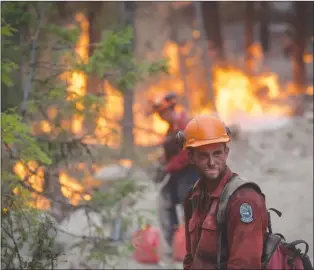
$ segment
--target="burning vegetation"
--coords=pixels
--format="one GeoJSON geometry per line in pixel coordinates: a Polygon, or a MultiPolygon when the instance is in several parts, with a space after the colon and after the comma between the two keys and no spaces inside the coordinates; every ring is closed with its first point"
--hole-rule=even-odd
{"type": "MultiPolygon", "coordinates": [[[[202,102],[207,95],[208,87],[204,78],[197,77],[198,71],[190,72],[186,75],[190,95],[186,97],[185,84],[180,73],[180,52],[186,56],[193,48],[192,41],[180,46],[174,42],[168,41],[163,48],[163,55],[169,59],[169,76],[162,77],[158,82],[148,86],[145,91],[145,95],[137,94],[133,107],[135,144],[139,146],[149,146],[159,144],[167,129],[167,125],[155,115],[146,118],[143,107],[147,100],[169,90],[174,91],[180,96],[190,101],[189,108],[192,115],[203,113],[210,113],[212,109],[211,102],[215,102],[217,113],[227,124],[231,124],[242,115],[257,117],[265,115],[274,116],[289,116],[294,110],[291,106],[277,101],[298,92],[296,87],[291,84],[283,87],[280,85],[278,75],[272,72],[256,72],[250,75],[241,68],[231,64],[225,65],[213,65],[212,70],[213,78],[212,85],[214,92],[215,100],[206,103],[202,102]]],[[[106,80],[103,85],[104,105],[99,111],[94,132],[94,138],[88,138],[84,141],[88,144],[105,144],[113,148],[119,148],[121,131],[120,122],[123,115],[123,94],[106,80]],[[112,128],[117,131],[116,136],[105,136],[112,128]]],[[[84,181],[79,181],[64,170],[59,170],[59,179],[62,194],[67,198],[72,205],[78,205],[81,200],[91,200],[91,195],[86,191],[100,183],[94,180],[84,164],[77,164],[78,169],[89,173],[84,174],[84,181]]],[[[14,172],[37,192],[42,193],[44,189],[44,181],[45,169],[32,162],[28,163],[28,170],[22,162],[17,162],[14,167],[14,172]]],[[[73,96],[84,96],[87,92],[87,84],[88,76],[82,72],[75,71],[61,75],[69,84],[67,101],[73,100],[73,96]]],[[[86,63],[88,62],[89,34],[90,29],[89,22],[84,14],[79,13],[74,17],[80,26],[80,34],[75,51],[80,58],[86,63]]],[[[71,120],[61,120],[63,128],[70,129],[74,135],[79,136],[83,134],[85,128],[84,124],[85,118],[83,114],[75,114],[71,120]]],[[[51,136],[56,131],[49,121],[43,119],[39,122],[33,121],[33,133],[38,134],[47,134],[51,136]]],[[[254,57],[255,70],[259,69],[264,56],[261,49],[256,43],[251,49],[251,53],[254,57]]],[[[41,209],[46,209],[50,207],[50,200],[34,192],[34,206],[41,209]]],[[[58,112],[57,106],[50,106],[47,110],[47,114],[50,120],[56,119],[58,112]]],[[[193,70],[197,59],[186,58],[185,65],[187,70],[193,70]]],[[[76,101],[75,106],[78,111],[83,111],[85,105],[76,101]]],[[[313,85],[307,88],[307,94],[313,95],[313,85]]],[[[196,30],[192,34],[198,38],[200,33],[196,30]]],[[[311,61],[312,57],[305,55],[306,61],[311,61]]],[[[122,162],[130,167],[130,160],[122,162]]],[[[18,190],[13,191],[17,194],[18,190]]]]}
{"type": "MultiPolygon", "coordinates": [[[[59,180],[61,187],[61,191],[64,197],[68,198],[69,202],[73,205],[78,205],[81,200],[89,201],[92,195],[88,194],[88,190],[92,190],[93,187],[97,187],[100,183],[92,177],[91,173],[87,166],[83,163],[81,163],[76,166],[76,171],[79,171],[84,181],[80,181],[70,176],[65,170],[60,170],[59,176],[59,180]]],[[[49,209],[51,205],[50,200],[43,195],[39,194],[45,194],[44,190],[45,186],[45,168],[38,166],[37,162],[33,161],[28,162],[25,164],[19,161],[14,166],[13,170],[16,175],[30,187],[35,190],[32,194],[33,201],[30,201],[31,205],[39,209],[49,209]]],[[[13,191],[14,194],[19,194],[19,188],[15,188],[13,191]]]]}

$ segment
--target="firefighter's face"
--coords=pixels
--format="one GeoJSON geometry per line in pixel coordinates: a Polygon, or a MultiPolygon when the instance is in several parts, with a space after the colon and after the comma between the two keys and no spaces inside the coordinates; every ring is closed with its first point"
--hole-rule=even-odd
{"type": "Polygon", "coordinates": [[[164,121],[166,121],[166,122],[171,124],[174,120],[174,110],[172,109],[167,109],[159,113],[160,118],[164,121]]]}
{"type": "Polygon", "coordinates": [[[198,147],[194,148],[192,153],[190,155],[191,162],[196,166],[200,174],[204,177],[209,180],[214,180],[220,177],[223,173],[226,167],[226,161],[229,153],[229,149],[226,144],[220,143],[215,144],[211,144],[198,147]]]}

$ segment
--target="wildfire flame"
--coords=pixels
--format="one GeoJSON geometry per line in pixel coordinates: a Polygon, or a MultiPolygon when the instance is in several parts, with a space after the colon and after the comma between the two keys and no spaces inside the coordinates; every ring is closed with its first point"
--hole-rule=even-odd
{"type": "Polygon", "coordinates": [[[278,77],[272,73],[254,77],[249,77],[241,70],[230,69],[230,70],[216,67],[214,72],[215,78],[214,86],[216,93],[216,104],[217,110],[220,116],[227,124],[231,124],[233,121],[235,116],[238,112],[247,114],[255,117],[267,114],[276,115],[286,115],[291,111],[290,107],[279,106],[267,102],[263,103],[263,99],[258,96],[257,91],[260,89],[264,89],[268,99],[276,99],[280,94],[278,81],[278,77]]]}
{"type": "Polygon", "coordinates": [[[82,184],[78,182],[75,178],[73,178],[66,174],[66,172],[61,172],[59,178],[60,184],[62,185],[61,187],[61,191],[64,196],[68,198],[69,198],[71,204],[74,205],[78,205],[79,202],[83,199],[88,201],[91,200],[91,196],[88,194],[84,194],[86,189],[86,187],[82,182],[82,184]]]}
{"type": "MultiPolygon", "coordinates": [[[[215,92],[216,106],[219,116],[227,123],[232,123],[237,112],[255,117],[265,114],[276,115],[274,116],[290,114],[290,107],[281,106],[267,102],[265,98],[269,100],[275,99],[282,95],[277,74],[270,72],[252,76],[247,75],[244,71],[239,68],[233,67],[226,67],[215,66],[213,70],[214,78],[213,84],[215,92]],[[263,99],[259,94],[263,93],[263,99]]],[[[164,49],[164,54],[169,60],[169,64],[170,76],[161,81],[157,84],[151,85],[146,91],[145,95],[136,95],[136,101],[133,108],[135,127],[134,131],[135,137],[135,143],[138,145],[153,145],[162,141],[162,137],[145,131],[145,129],[151,130],[159,134],[165,134],[167,128],[167,124],[155,115],[148,119],[143,112],[145,101],[170,90],[176,92],[180,97],[184,95],[184,85],[180,76],[179,55],[179,46],[173,42],[166,42],[164,49]]],[[[119,122],[123,115],[123,97],[121,93],[106,81],[104,84],[104,91],[106,99],[106,105],[101,109],[97,121],[97,125],[94,134],[98,137],[96,141],[89,140],[88,143],[102,143],[117,148],[120,146],[120,126],[119,122]],[[106,136],[113,129],[117,130],[116,136],[106,136]]],[[[87,19],[83,14],[79,13],[76,17],[81,26],[81,35],[76,48],[77,53],[86,63],[88,60],[88,38],[89,24],[87,19]]],[[[77,72],[73,72],[70,77],[70,86],[69,91],[78,95],[85,95],[87,78],[85,74],[77,72]]],[[[205,91],[204,85],[199,84],[196,79],[193,85],[189,85],[190,88],[195,89],[191,99],[193,104],[198,104],[205,91]]],[[[73,133],[80,134],[83,129],[84,115],[74,115],[71,123],[73,133]]],[[[261,48],[258,44],[254,44],[250,49],[252,55],[255,62],[253,63],[256,69],[258,64],[263,58],[263,54],[261,48]]],[[[208,107],[202,107],[198,106],[191,106],[191,111],[192,115],[211,111],[208,107]]],[[[191,48],[191,44],[180,48],[183,54],[187,54],[191,48]]],[[[42,123],[42,130],[48,131],[47,123],[42,123]]],[[[191,67],[193,60],[189,59],[186,64],[191,67]]],[[[83,108],[83,104],[77,104],[78,109],[83,108]]]]}
{"type": "MultiPolygon", "coordinates": [[[[59,174],[59,179],[61,186],[61,191],[64,196],[69,199],[69,202],[73,205],[78,205],[82,199],[87,200],[91,200],[91,195],[86,193],[86,190],[99,186],[100,182],[94,179],[90,174],[84,163],[78,164],[78,169],[84,173],[84,181],[80,182],[74,178],[68,175],[65,171],[61,170],[59,174]]],[[[37,192],[41,194],[44,190],[44,174],[45,176],[44,168],[38,166],[37,162],[31,161],[25,164],[19,161],[14,165],[13,170],[16,175],[29,186],[37,192]]],[[[33,200],[29,201],[30,205],[35,207],[39,209],[50,209],[50,200],[36,193],[31,194],[33,200]]],[[[19,190],[20,189],[16,188],[13,190],[14,194],[19,194],[19,190]]]]}
{"type": "MultiPolygon", "coordinates": [[[[44,182],[44,168],[38,166],[37,162],[33,161],[29,161],[27,164],[23,164],[23,163],[19,161],[14,165],[13,170],[16,175],[20,177],[21,180],[25,181],[27,177],[27,179],[26,184],[32,188],[36,191],[40,193],[43,192],[44,182]]],[[[50,207],[50,203],[49,199],[48,199],[43,196],[39,195],[36,193],[31,193],[32,199],[34,199],[28,202],[30,205],[39,209],[47,209],[50,207]]],[[[19,188],[17,186],[13,191],[14,194],[19,194],[20,192],[19,188]]]]}
{"type": "MultiPolygon", "coordinates": [[[[79,13],[75,15],[75,20],[80,24],[81,32],[79,39],[76,46],[75,51],[79,59],[85,63],[89,62],[88,61],[88,57],[89,35],[89,23],[87,17],[83,13],[79,13]]],[[[68,97],[69,101],[73,96],[84,96],[86,93],[87,77],[84,73],[79,71],[75,71],[70,75],[69,82],[69,90],[68,88],[69,93],[68,97]]],[[[72,132],[76,134],[81,133],[83,129],[83,125],[84,117],[83,115],[73,115],[72,122],[72,132]]],[[[84,105],[78,101],[76,104],[76,109],[80,111],[84,110],[84,105]]]]}

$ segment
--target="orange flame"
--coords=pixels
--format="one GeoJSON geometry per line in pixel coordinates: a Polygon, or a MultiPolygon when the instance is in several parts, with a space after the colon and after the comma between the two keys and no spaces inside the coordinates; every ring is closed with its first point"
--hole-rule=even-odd
{"type": "Polygon", "coordinates": [[[262,99],[258,97],[257,93],[259,89],[264,89],[266,93],[264,94],[270,99],[274,99],[280,95],[278,79],[275,73],[264,74],[259,76],[251,77],[247,76],[243,71],[232,68],[230,69],[225,69],[217,67],[215,69],[215,77],[214,86],[216,93],[216,104],[217,110],[220,116],[226,123],[231,124],[237,113],[244,113],[253,116],[259,116],[267,114],[276,115],[286,115],[291,111],[289,107],[280,106],[272,104],[264,103],[262,99]]]}
{"type": "MultiPolygon", "coordinates": [[[[78,166],[78,169],[84,173],[84,180],[81,184],[78,180],[68,175],[65,171],[60,171],[59,179],[61,186],[61,191],[64,196],[69,199],[70,203],[73,205],[78,205],[81,200],[91,200],[91,195],[86,193],[86,190],[99,186],[100,182],[92,177],[85,164],[81,162],[78,166]]],[[[43,192],[44,188],[44,168],[38,166],[37,162],[33,161],[29,161],[26,165],[19,161],[14,165],[13,170],[16,175],[22,180],[25,181],[27,178],[27,184],[39,193],[43,192]]],[[[29,202],[31,206],[35,207],[39,209],[46,209],[50,208],[50,200],[36,193],[31,193],[33,200],[29,202]]],[[[20,193],[19,188],[15,188],[13,191],[15,195],[20,193]]]]}
{"type": "Polygon", "coordinates": [[[75,179],[71,177],[64,172],[61,172],[59,176],[59,180],[61,185],[61,191],[64,196],[68,198],[69,198],[71,204],[74,205],[78,205],[79,202],[83,199],[88,201],[91,200],[91,196],[88,194],[84,194],[85,190],[83,186],[75,179]]]}
{"type": "Polygon", "coordinates": [[[313,54],[307,53],[306,52],[303,56],[303,59],[306,64],[312,63],[313,61],[313,54]]]}
{"type": "Polygon", "coordinates": [[[40,123],[40,129],[45,133],[50,133],[52,129],[51,126],[51,125],[48,121],[44,120],[43,119],[40,123]]]}
{"type": "MultiPolygon", "coordinates": [[[[89,23],[87,17],[82,13],[76,13],[75,20],[80,24],[81,32],[79,39],[76,45],[75,51],[79,59],[85,63],[89,62],[88,61],[88,57],[89,35],[89,23]]],[[[84,73],[79,71],[75,71],[70,74],[66,73],[63,77],[67,80],[69,84],[68,91],[69,91],[68,100],[78,97],[86,95],[87,77],[84,73]]],[[[71,125],[72,132],[75,134],[79,134],[83,131],[83,127],[84,117],[81,115],[73,115],[71,125]]],[[[80,102],[76,102],[76,109],[80,111],[84,110],[84,105],[80,102]]]]}
{"type": "Polygon", "coordinates": [[[126,168],[131,168],[132,164],[132,160],[128,159],[121,159],[120,161],[119,159],[119,164],[122,166],[126,168]]]}
{"type": "MultiPolygon", "coordinates": [[[[26,165],[21,162],[18,162],[14,165],[13,170],[16,175],[20,177],[20,179],[24,181],[27,177],[27,185],[28,185],[38,192],[43,192],[44,182],[44,170],[43,168],[38,166],[37,162],[33,161],[29,161],[26,165]]],[[[31,196],[33,200],[29,201],[29,205],[35,207],[39,209],[48,209],[50,206],[50,201],[46,198],[43,196],[33,193],[32,192],[31,196]]],[[[14,194],[20,194],[20,190],[17,186],[13,191],[14,194]]]]}

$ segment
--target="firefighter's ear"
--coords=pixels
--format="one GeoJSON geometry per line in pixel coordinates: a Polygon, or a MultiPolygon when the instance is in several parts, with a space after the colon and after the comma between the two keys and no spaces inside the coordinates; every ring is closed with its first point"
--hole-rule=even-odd
{"type": "Polygon", "coordinates": [[[227,144],[225,144],[225,152],[228,157],[229,151],[229,146],[228,148],[227,144]]]}
{"type": "Polygon", "coordinates": [[[187,152],[189,159],[190,164],[195,164],[193,154],[193,148],[189,148],[188,147],[187,152]]]}
{"type": "Polygon", "coordinates": [[[183,147],[185,142],[185,138],[184,133],[183,131],[179,131],[176,135],[176,142],[182,150],[183,147]]]}

